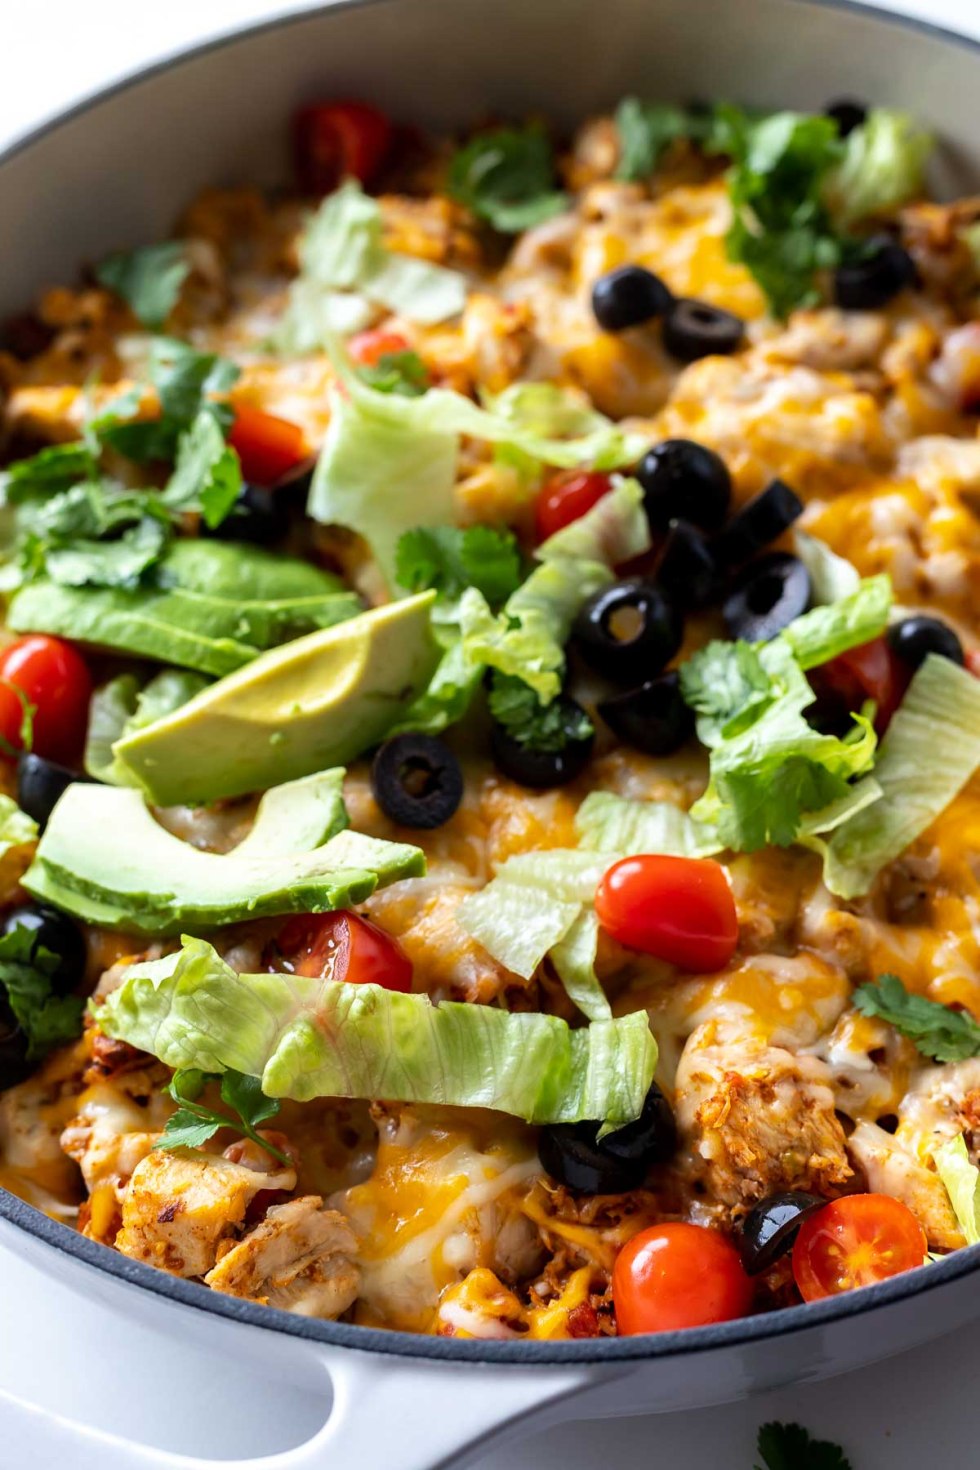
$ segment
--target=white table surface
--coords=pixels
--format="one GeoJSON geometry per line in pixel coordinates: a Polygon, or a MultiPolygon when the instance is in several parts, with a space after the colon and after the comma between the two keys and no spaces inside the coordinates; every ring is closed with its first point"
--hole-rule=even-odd
{"type": "MultiPolygon", "coordinates": [[[[802,1422],[816,1435],[841,1442],[858,1470],[916,1470],[927,1464],[962,1470],[980,1465],[980,1400],[975,1383],[980,1357],[976,1336],[962,1334],[832,1383],[784,1391],[737,1405],[690,1413],[571,1425],[527,1440],[480,1462],[479,1470],[590,1470],[600,1467],[684,1466],[686,1470],[752,1470],[757,1425],[772,1418],[802,1422]]],[[[4,8],[0,94],[0,143],[137,63],[246,19],[304,7],[265,0],[175,0],[163,5],[121,0],[37,0],[4,8]]],[[[119,1363],[113,1393],[124,1396],[159,1380],[152,1368],[152,1345],[134,1332],[130,1343],[115,1316],[101,1321],[98,1301],[79,1298],[17,1261],[0,1245],[0,1384],[12,1384],[52,1407],[84,1402],[88,1392],[104,1394],[111,1363],[119,1363]]],[[[172,1381],[182,1373],[187,1379],[186,1395],[171,1393],[172,1403],[193,1403],[195,1376],[207,1372],[210,1393],[238,1399],[241,1441],[224,1454],[269,1453],[279,1446],[268,1438],[269,1404],[244,1392],[227,1364],[202,1364],[191,1350],[180,1363],[170,1356],[165,1369],[172,1381]]],[[[979,0],[891,0],[891,8],[980,34],[979,0]]],[[[0,1467],[10,1470],[3,1456],[4,1425],[0,1416],[0,1467]]]]}

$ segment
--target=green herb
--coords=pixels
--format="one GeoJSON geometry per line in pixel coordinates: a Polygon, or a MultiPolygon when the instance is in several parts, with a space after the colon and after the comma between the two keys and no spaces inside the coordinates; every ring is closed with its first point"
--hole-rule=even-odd
{"type": "Polygon", "coordinates": [[[190,268],[184,244],[180,242],[169,242],[109,256],[97,268],[95,274],[101,284],[124,299],[142,325],[155,330],[161,327],[175,305],[190,268]]]}
{"type": "Polygon", "coordinates": [[[469,587],[476,587],[493,607],[503,602],[520,586],[522,574],[520,554],[513,533],[480,526],[463,529],[445,526],[420,528],[404,533],[399,540],[396,552],[396,580],[411,593],[435,588],[446,600],[457,598],[469,587]]]}
{"type": "Polygon", "coordinates": [[[224,433],[232,423],[232,412],[226,403],[220,401],[238,378],[240,371],[236,365],[216,354],[200,353],[177,339],[161,337],[152,341],[148,366],[149,378],[158,395],[161,413],[157,419],[125,421],[103,415],[99,437],[125,456],[138,462],[175,460],[179,437],[191,428],[202,409],[212,415],[224,433]]]}
{"type": "Polygon", "coordinates": [[[162,502],[176,511],[199,510],[207,526],[213,530],[224,521],[235,504],[242,489],[241,465],[237,453],[226,443],[218,421],[210,406],[201,407],[191,425],[178,439],[174,471],[162,495],[162,502]]]}
{"type": "Polygon", "coordinates": [[[546,220],[568,207],[568,196],[556,189],[554,157],[550,143],[541,126],[532,124],[522,129],[501,128],[479,134],[456,152],[449,166],[448,193],[502,233],[516,233],[546,220]]]}
{"type": "MultiPolygon", "coordinates": [[[[23,690],[9,678],[1,677],[0,685],[10,691],[19,703],[21,711],[21,719],[18,731],[19,744],[15,747],[4,737],[0,736],[0,752],[9,759],[17,760],[22,752],[30,753],[33,746],[33,738],[34,718],[37,707],[31,703],[23,690]]],[[[3,801],[10,800],[4,796],[3,801]]]]}
{"type": "Polygon", "coordinates": [[[162,1137],[154,1144],[154,1148],[174,1149],[179,1147],[198,1148],[223,1128],[230,1128],[254,1141],[288,1168],[293,1161],[256,1132],[258,1126],[276,1116],[280,1108],[280,1101],[267,1097],[262,1091],[260,1079],[237,1072],[209,1073],[194,1069],[176,1070],[165,1090],[179,1106],[167,1121],[162,1137]],[[233,1110],[234,1116],[213,1111],[197,1101],[207,1084],[220,1080],[220,1099],[233,1110]]]}
{"type": "Polygon", "coordinates": [[[13,929],[0,937],[0,986],[6,993],[7,1002],[28,1042],[27,1059],[34,1062],[53,1048],[77,1037],[80,1032],[84,1001],[78,996],[55,994],[51,981],[60,964],[58,957],[37,943],[37,932],[18,923],[13,929]]]}
{"type": "Polygon", "coordinates": [[[379,391],[389,393],[397,393],[403,396],[416,397],[424,393],[430,385],[429,374],[420,357],[414,351],[407,350],[398,352],[382,354],[376,365],[360,367],[359,376],[370,386],[379,391]]]}
{"type": "Polygon", "coordinates": [[[764,1463],[755,1470],[853,1470],[841,1447],[831,1442],[813,1439],[805,1428],[797,1424],[772,1422],[760,1426],[756,1450],[764,1463]]]}
{"type": "Polygon", "coordinates": [[[587,739],[595,729],[584,711],[560,698],[546,705],[541,702],[536,692],[519,678],[494,671],[489,698],[489,706],[492,717],[503,726],[509,735],[527,749],[542,752],[559,752],[571,742],[587,739]]]}
{"type": "Polygon", "coordinates": [[[633,96],[622,99],[617,109],[615,119],[621,153],[615,177],[629,181],[646,180],[654,173],[668,147],[675,141],[688,139],[701,145],[705,152],[714,153],[727,151],[728,134],[723,113],[712,109],[682,108],[672,105],[645,103],[633,96]]]}
{"type": "Polygon", "coordinates": [[[32,457],[13,463],[6,472],[6,500],[12,504],[18,504],[33,495],[41,494],[49,495],[68,489],[82,480],[96,477],[98,473],[97,461],[88,445],[81,440],[73,443],[50,445],[32,457]]]}
{"type": "Polygon", "coordinates": [[[885,973],[874,983],[867,983],[858,988],[854,995],[854,1005],[865,1015],[879,1017],[895,1027],[902,1035],[913,1041],[920,1053],[940,1062],[954,1062],[980,1055],[980,1025],[969,1013],[909,992],[897,975],[885,973]]]}
{"type": "Polygon", "coordinates": [[[131,491],[107,481],[95,480],[75,485],[40,503],[27,501],[18,507],[19,559],[22,575],[28,579],[44,574],[64,586],[136,587],[146,570],[159,560],[170,540],[172,531],[170,514],[154,492],[131,491]]]}

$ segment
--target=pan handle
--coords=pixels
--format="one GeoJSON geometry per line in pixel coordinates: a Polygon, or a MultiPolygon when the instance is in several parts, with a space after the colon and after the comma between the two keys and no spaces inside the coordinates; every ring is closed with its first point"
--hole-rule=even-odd
{"type": "Polygon", "coordinates": [[[50,1470],[69,1465],[74,1470],[209,1470],[320,1470],[433,1470],[464,1465],[473,1453],[482,1455],[506,1436],[570,1417],[569,1399],[603,1372],[587,1365],[554,1368],[534,1365],[507,1367],[402,1358],[310,1344],[324,1372],[324,1395],[331,1400],[328,1420],[312,1438],[285,1452],[248,1461],[204,1460],[149,1447],[59,1415],[0,1389],[0,1420],[7,1463],[50,1470]]]}

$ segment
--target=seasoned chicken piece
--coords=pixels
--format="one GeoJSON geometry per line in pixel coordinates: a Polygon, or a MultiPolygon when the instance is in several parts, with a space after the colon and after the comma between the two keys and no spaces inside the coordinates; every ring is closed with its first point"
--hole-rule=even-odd
{"type": "Polygon", "coordinates": [[[697,1029],[687,1041],[677,1072],[675,1106],[678,1125],[690,1148],[706,1164],[713,1193],[730,1205],[744,1205],[778,1190],[803,1189],[830,1195],[852,1178],[843,1131],[835,1115],[827,1065],[812,1056],[799,1056],[752,1038],[719,1042],[715,1025],[710,1020],[697,1029]]]}
{"type": "Polygon", "coordinates": [[[977,1162],[978,1104],[980,1100],[980,1058],[971,1058],[960,1062],[928,1067],[919,1072],[913,1084],[898,1106],[899,1125],[895,1137],[912,1155],[925,1163],[938,1145],[964,1133],[973,1162],[977,1162]]]}
{"type": "Polygon", "coordinates": [[[308,1317],[335,1318],[348,1309],[357,1296],[360,1274],[354,1258],[358,1243],[346,1219],[338,1211],[324,1208],[320,1196],[304,1196],[270,1208],[263,1221],[236,1244],[231,1245],[204,1278],[207,1285],[226,1294],[258,1301],[308,1317]]]}
{"type": "Polygon", "coordinates": [[[865,1121],[858,1124],[848,1141],[850,1153],[864,1172],[869,1191],[890,1195],[902,1201],[919,1218],[931,1249],[953,1250],[966,1244],[946,1191],[938,1175],[919,1161],[894,1137],[876,1125],[865,1121]]]}
{"type": "Polygon", "coordinates": [[[490,295],[478,293],[469,296],[463,313],[461,330],[466,354],[466,362],[471,382],[494,393],[499,392],[521,375],[534,342],[530,309],[527,303],[505,303],[490,295]]]}
{"type": "Polygon", "coordinates": [[[118,1251],[181,1276],[204,1276],[215,1264],[220,1243],[241,1224],[251,1199],[262,1189],[294,1189],[296,1180],[295,1170],[285,1169],[274,1175],[263,1174],[220,1158],[184,1152],[151,1152],[136,1168],[123,1199],[121,1229],[114,1242],[118,1251]]]}
{"type": "Polygon", "coordinates": [[[820,372],[853,371],[874,366],[888,337],[888,321],[884,316],[869,312],[844,311],[837,308],[825,308],[818,310],[795,312],[786,328],[775,337],[767,339],[757,349],[756,356],[764,360],[800,364],[820,372]]]}
{"type": "MultiPolygon", "coordinates": [[[[61,1135],[61,1147],[79,1166],[90,1194],[101,1181],[111,1177],[120,1180],[128,1179],[159,1137],[172,1106],[160,1093],[161,1077],[140,1069],[97,1082],[85,1089],[79,1098],[77,1111],[61,1135]]],[[[165,1077],[164,1068],[153,1069],[165,1077]]]]}

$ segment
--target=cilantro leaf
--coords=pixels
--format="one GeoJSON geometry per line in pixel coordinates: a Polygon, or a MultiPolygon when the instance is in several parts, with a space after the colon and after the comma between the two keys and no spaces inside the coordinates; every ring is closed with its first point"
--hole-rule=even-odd
{"type": "Polygon", "coordinates": [[[96,277],[101,284],[122,298],[129,306],[142,325],[152,329],[161,327],[178,299],[181,287],[191,268],[183,242],[168,242],[108,256],[95,270],[96,277]]]}
{"type": "Polygon", "coordinates": [[[158,337],[151,346],[147,373],[160,401],[160,416],[154,419],[126,421],[104,415],[100,430],[100,438],[125,456],[138,462],[175,460],[180,435],[190,429],[203,409],[213,415],[219,427],[226,433],[232,421],[231,409],[213,396],[227,393],[241,372],[235,364],[213,353],[201,353],[177,339],[158,337]]]}
{"type": "MultiPolygon", "coordinates": [[[[681,666],[679,673],[682,694],[687,704],[699,714],[710,717],[713,729],[728,734],[737,722],[771,698],[772,680],[754,647],[740,640],[734,643],[713,640],[681,666]]],[[[706,732],[702,734],[703,743],[708,743],[706,732]]]]}
{"type": "Polygon", "coordinates": [[[919,1052],[939,1062],[956,1062],[980,1055],[980,1024],[970,1014],[908,991],[897,976],[887,973],[881,975],[876,983],[867,983],[859,987],[854,994],[854,1006],[865,1015],[879,1017],[895,1027],[902,1035],[912,1040],[919,1052]]]}
{"type": "Polygon", "coordinates": [[[620,103],[614,116],[619,139],[619,160],[615,177],[627,181],[639,181],[647,179],[653,174],[670,144],[682,138],[698,139],[705,133],[707,114],[670,105],[645,103],[635,97],[626,97],[620,103]]]}
{"type": "Polygon", "coordinates": [[[53,494],[70,488],[80,481],[91,478],[98,473],[96,460],[89,446],[83,440],[71,443],[50,445],[29,458],[13,463],[6,472],[6,497],[11,504],[17,504],[34,494],[53,494]]]}
{"type": "Polygon", "coordinates": [[[439,526],[411,530],[400,537],[396,552],[396,580],[410,592],[420,592],[434,587],[446,600],[458,598],[469,587],[476,587],[493,607],[503,603],[521,583],[521,559],[513,533],[478,525],[467,529],[439,526]]]}
{"type": "Polygon", "coordinates": [[[180,1147],[198,1148],[223,1128],[230,1128],[248,1137],[288,1167],[292,1160],[256,1133],[257,1126],[278,1114],[280,1101],[268,1097],[261,1091],[261,1079],[232,1071],[219,1074],[206,1073],[198,1069],[178,1069],[165,1089],[179,1106],[166,1123],[162,1136],[152,1147],[168,1149],[180,1147]],[[207,1084],[220,1081],[220,1099],[237,1114],[232,1116],[214,1111],[198,1101],[207,1084]]]}
{"type": "Polygon", "coordinates": [[[226,442],[217,420],[208,407],[201,407],[191,425],[180,437],[177,444],[177,455],[173,473],[162,495],[163,503],[175,510],[200,510],[207,526],[212,529],[220,525],[234,506],[242,487],[241,465],[237,454],[226,442]]]}
{"type": "Polygon", "coordinates": [[[28,1042],[27,1061],[37,1060],[58,1045],[76,1038],[80,1033],[84,1001],[78,996],[55,994],[51,981],[59,966],[58,957],[37,943],[37,932],[19,924],[0,938],[0,987],[6,994],[7,1002],[28,1042]]]}
{"type": "Polygon", "coordinates": [[[370,386],[378,391],[413,397],[421,396],[430,386],[429,374],[419,355],[410,349],[398,352],[381,354],[377,364],[363,366],[358,369],[359,376],[370,386]]]}
{"type": "Polygon", "coordinates": [[[516,233],[547,220],[567,207],[569,197],[555,187],[555,166],[551,145],[542,128],[534,123],[522,129],[502,128],[481,133],[457,151],[450,162],[447,184],[449,195],[502,233],[516,233]]]}
{"type": "Polygon", "coordinates": [[[155,492],[130,491],[106,481],[96,480],[73,486],[40,503],[24,503],[18,508],[17,525],[21,534],[20,559],[22,572],[29,577],[43,573],[63,585],[129,587],[137,585],[143,573],[160,558],[171,537],[171,519],[155,492]]]}
{"type": "Polygon", "coordinates": [[[761,1426],[758,1434],[757,1451],[763,1461],[763,1466],[756,1466],[754,1470],[852,1470],[851,1464],[840,1447],[832,1442],[813,1439],[805,1428],[797,1424],[770,1422],[761,1426]]]}
{"type": "Polygon", "coordinates": [[[490,713],[496,722],[504,727],[509,735],[527,749],[542,752],[559,752],[570,742],[587,739],[593,732],[594,726],[583,710],[560,697],[549,704],[543,704],[534,690],[517,677],[494,671],[489,696],[490,713]]]}

